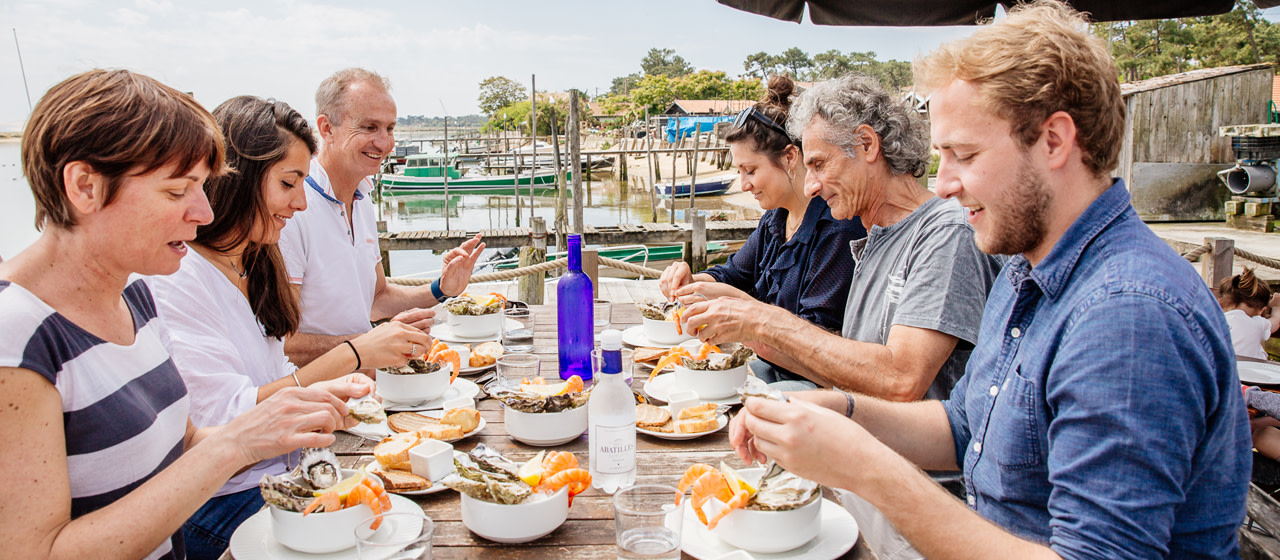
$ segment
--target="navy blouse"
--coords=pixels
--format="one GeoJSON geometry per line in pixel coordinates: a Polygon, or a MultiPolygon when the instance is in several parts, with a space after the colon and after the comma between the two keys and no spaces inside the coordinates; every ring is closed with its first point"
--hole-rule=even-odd
{"type": "MultiPolygon", "coordinates": [[[[855,264],[848,249],[850,241],[863,238],[867,234],[859,219],[834,220],[826,201],[815,196],[810,201],[802,223],[789,241],[785,238],[785,230],[788,213],[783,207],[766,212],[744,246],[730,257],[727,262],[704,271],[719,281],[743,290],[759,301],[780,307],[827,330],[840,333],[855,264]]],[[[775,365],[781,378],[804,379],[775,365]]]]}

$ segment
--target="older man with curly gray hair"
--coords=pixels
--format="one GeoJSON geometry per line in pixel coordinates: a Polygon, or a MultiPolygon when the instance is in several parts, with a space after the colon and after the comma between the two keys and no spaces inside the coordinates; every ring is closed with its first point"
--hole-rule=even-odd
{"type": "MultiPolygon", "coordinates": [[[[816,386],[833,387],[900,401],[946,397],[962,372],[977,336],[986,294],[998,269],[998,262],[977,250],[960,204],[936,197],[917,180],[926,173],[929,150],[925,126],[916,112],[893,99],[876,81],[864,76],[852,75],[814,85],[799,97],[788,116],[789,133],[802,139],[807,173],[805,194],[824,197],[836,219],[860,218],[870,235],[845,247],[830,247],[831,251],[851,251],[856,263],[841,334],[828,332],[780,308],[754,301],[724,297],[706,301],[686,295],[686,320],[705,342],[744,342],[766,359],[803,375],[816,386]]],[[[774,384],[783,389],[801,389],[800,382],[784,381],[774,384]]]]}

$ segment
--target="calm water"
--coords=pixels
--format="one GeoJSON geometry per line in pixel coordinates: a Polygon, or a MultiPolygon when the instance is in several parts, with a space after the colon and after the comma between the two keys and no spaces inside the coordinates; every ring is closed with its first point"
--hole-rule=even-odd
{"type": "MultiPolygon", "coordinates": [[[[39,236],[34,227],[34,201],[21,172],[19,142],[0,141],[0,231],[0,257],[11,257],[32,243],[39,236]]],[[[584,221],[590,225],[602,226],[653,221],[648,191],[626,186],[602,174],[593,179],[589,204],[584,204],[584,221]]],[[[452,195],[448,204],[448,228],[457,230],[517,228],[515,196],[507,195],[452,195]]],[[[446,228],[446,204],[442,195],[386,196],[379,208],[391,231],[442,230],[446,228]]],[[[440,256],[430,251],[398,251],[391,254],[391,270],[393,277],[440,269],[440,256]]],[[[760,211],[734,205],[719,197],[697,201],[697,208],[710,214],[725,213],[729,219],[756,218],[760,211]]],[[[534,215],[544,218],[550,228],[555,217],[555,200],[554,196],[534,198],[534,215]]],[[[523,197],[520,225],[529,226],[528,194],[523,197]]],[[[687,200],[677,201],[676,220],[683,221],[687,200]]],[[[658,221],[669,220],[669,210],[660,207],[657,211],[658,221]]],[[[496,253],[498,248],[487,249],[483,260],[496,253]]],[[[568,211],[572,213],[572,200],[568,200],[568,211]]]]}

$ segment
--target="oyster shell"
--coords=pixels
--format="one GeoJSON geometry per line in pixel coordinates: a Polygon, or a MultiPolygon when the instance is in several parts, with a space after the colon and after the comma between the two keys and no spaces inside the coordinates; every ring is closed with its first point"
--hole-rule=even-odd
{"type": "Polygon", "coordinates": [[[259,485],[261,494],[265,502],[285,511],[300,512],[314,499],[313,490],[296,483],[286,477],[264,474],[259,485]]]}
{"type": "Polygon", "coordinates": [[[765,381],[753,376],[748,376],[745,383],[736,390],[743,399],[750,397],[756,397],[786,402],[790,400],[782,391],[771,388],[765,381]]]}
{"type": "Polygon", "coordinates": [[[450,488],[479,500],[506,505],[520,504],[534,493],[532,487],[520,481],[513,482],[490,479],[477,480],[454,473],[447,476],[440,482],[450,488]]]}
{"type": "Polygon", "coordinates": [[[507,505],[520,503],[533,494],[533,488],[517,477],[518,465],[483,444],[478,444],[471,452],[464,456],[455,456],[455,473],[447,476],[441,482],[446,486],[480,500],[507,505]]]}
{"type": "Polygon", "coordinates": [[[788,511],[807,505],[820,496],[822,488],[817,483],[800,477],[787,471],[775,463],[770,461],[758,485],[758,490],[746,507],[749,509],[765,511],[788,511]]]}
{"type": "Polygon", "coordinates": [[[474,461],[481,471],[502,476],[510,480],[519,480],[518,474],[519,466],[515,463],[507,459],[498,452],[480,442],[466,455],[470,460],[474,461]]]}
{"type": "Polygon", "coordinates": [[[486,305],[482,305],[470,296],[465,294],[450,299],[445,305],[446,310],[451,314],[456,315],[485,315],[500,312],[503,308],[503,301],[498,298],[486,305]]]}
{"type": "Polygon", "coordinates": [[[356,399],[349,399],[346,403],[349,409],[348,415],[360,422],[367,424],[378,424],[386,421],[386,416],[381,403],[376,400],[371,392],[369,395],[356,399]]]}
{"type": "Polygon", "coordinates": [[[530,393],[500,389],[490,394],[492,397],[501,401],[507,406],[518,411],[528,413],[548,413],[559,412],[576,408],[585,405],[589,399],[590,391],[584,391],[559,395],[544,396],[530,393]]]}
{"type": "Polygon", "coordinates": [[[714,354],[703,360],[695,360],[690,357],[682,358],[682,365],[690,370],[711,371],[722,371],[732,369],[744,365],[755,356],[753,351],[747,346],[737,343],[725,344],[721,349],[730,353],[714,354]]]}
{"type": "Polygon", "coordinates": [[[315,489],[325,489],[337,484],[341,479],[341,467],[335,454],[328,448],[304,448],[301,453],[299,468],[303,479],[315,489]]]}
{"type": "Polygon", "coordinates": [[[440,370],[444,364],[435,362],[429,362],[421,358],[411,358],[405,366],[384,369],[385,372],[400,375],[407,375],[433,373],[440,370]]]}
{"type": "Polygon", "coordinates": [[[636,304],[638,309],[643,317],[648,319],[662,321],[671,319],[673,313],[684,306],[677,301],[656,301],[647,298],[641,303],[636,304]]]}

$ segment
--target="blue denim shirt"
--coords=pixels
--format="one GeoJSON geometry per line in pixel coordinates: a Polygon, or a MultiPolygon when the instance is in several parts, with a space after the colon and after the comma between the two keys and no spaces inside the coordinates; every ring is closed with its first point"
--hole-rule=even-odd
{"type": "Polygon", "coordinates": [[[1019,536],[1047,544],[1064,558],[1222,558],[1239,556],[1236,531],[1245,514],[1245,498],[1251,470],[1250,434],[1223,312],[1195,270],[1139,220],[1123,182],[1118,180],[1083,213],[1034,270],[1022,255],[1010,260],[993,286],[986,305],[976,348],[946,407],[971,506],[984,517],[1019,536]]]}

